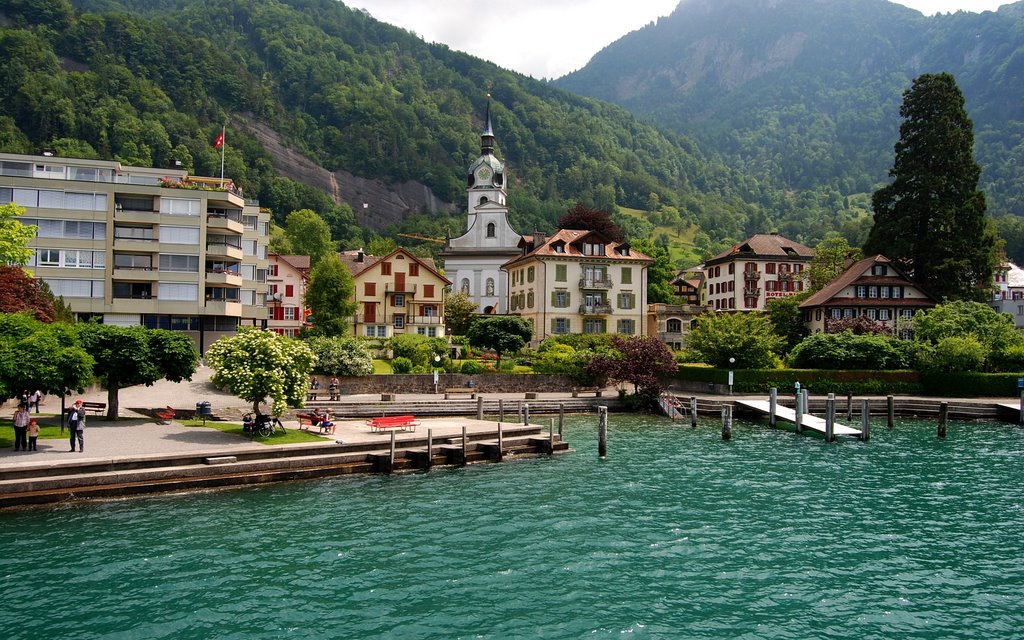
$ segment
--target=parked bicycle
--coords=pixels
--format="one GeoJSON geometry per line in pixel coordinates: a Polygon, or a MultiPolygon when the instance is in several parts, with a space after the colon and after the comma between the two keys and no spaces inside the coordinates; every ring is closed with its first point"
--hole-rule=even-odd
{"type": "Polygon", "coordinates": [[[249,434],[251,438],[257,435],[264,437],[269,437],[275,434],[279,428],[281,433],[285,433],[285,428],[279,418],[269,415],[249,412],[243,415],[243,432],[249,434]]]}

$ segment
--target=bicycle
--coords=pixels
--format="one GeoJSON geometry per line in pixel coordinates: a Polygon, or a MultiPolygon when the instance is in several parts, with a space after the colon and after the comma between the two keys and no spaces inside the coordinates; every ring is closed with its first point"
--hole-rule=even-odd
{"type": "Polygon", "coordinates": [[[265,438],[274,435],[279,428],[282,434],[286,433],[285,428],[280,419],[274,416],[263,414],[254,414],[250,412],[243,415],[243,432],[254,436],[258,435],[265,438]]]}

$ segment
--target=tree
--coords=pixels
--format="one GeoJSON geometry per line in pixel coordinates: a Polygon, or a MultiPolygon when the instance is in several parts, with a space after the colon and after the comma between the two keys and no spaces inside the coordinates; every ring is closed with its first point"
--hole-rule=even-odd
{"type": "Polygon", "coordinates": [[[24,213],[25,209],[12,202],[0,206],[0,265],[26,266],[32,258],[33,250],[27,246],[34,238],[38,228],[34,225],[24,225],[16,219],[24,213]]]}
{"type": "MultiPolygon", "coordinates": [[[[985,362],[989,367],[1010,349],[1024,345],[1024,338],[1015,327],[1012,317],[1007,314],[999,313],[982,303],[965,301],[955,301],[938,305],[932,309],[917,313],[913,320],[915,340],[929,343],[937,347],[945,338],[960,338],[972,336],[983,346],[985,362]]],[[[954,344],[959,348],[961,343],[950,343],[949,347],[952,351],[954,344]]]]}
{"type": "Polygon", "coordinates": [[[46,394],[62,395],[68,390],[82,391],[92,381],[94,361],[79,344],[74,328],[69,324],[40,322],[26,313],[16,314],[0,314],[0,398],[10,398],[26,390],[39,390],[46,394]]]}
{"type": "Polygon", "coordinates": [[[323,258],[317,266],[312,269],[305,297],[305,303],[312,311],[313,331],[315,335],[336,336],[346,334],[347,320],[355,313],[356,307],[354,300],[354,281],[350,272],[337,255],[333,254],[323,258]]]}
{"type": "Polygon", "coordinates": [[[311,268],[315,268],[324,257],[335,252],[335,248],[331,238],[331,230],[327,222],[315,212],[309,209],[301,209],[292,212],[287,216],[285,224],[285,233],[291,251],[298,255],[309,255],[311,268]]]}
{"type": "Polygon", "coordinates": [[[778,353],[783,356],[804,339],[808,332],[803,320],[803,312],[800,311],[799,306],[809,296],[809,292],[803,292],[795,295],[769,299],[766,304],[766,313],[774,328],[775,334],[782,337],[784,341],[778,353]]]}
{"type": "Polygon", "coordinates": [[[909,366],[908,353],[900,348],[900,341],[892,337],[873,334],[857,335],[850,331],[845,331],[840,333],[815,333],[804,340],[793,349],[789,357],[789,365],[796,368],[843,369],[904,369],[909,366]]]}
{"type": "Polygon", "coordinates": [[[938,298],[982,300],[986,293],[979,285],[990,282],[997,262],[994,224],[987,218],[985,196],[977,187],[981,169],[973,157],[973,126],[964,107],[964,98],[952,75],[942,73],[921,75],[904,94],[900,114],[905,119],[900,128],[900,139],[895,146],[895,162],[889,174],[895,181],[873,193],[874,223],[865,246],[867,255],[881,253],[890,258],[918,283],[938,298]]]}
{"type": "Polygon", "coordinates": [[[648,303],[670,303],[676,298],[672,282],[676,275],[676,270],[672,263],[668,251],[665,247],[657,245],[649,238],[643,238],[632,242],[632,247],[655,260],[647,269],[647,291],[648,303]]]}
{"type": "Polygon", "coordinates": [[[185,334],[174,331],[144,328],[140,326],[124,327],[91,323],[78,324],[79,340],[83,347],[95,360],[94,373],[108,393],[107,410],[107,420],[116,420],[118,415],[118,393],[121,388],[142,384],[150,386],[158,380],[165,379],[175,382],[190,380],[198,365],[199,355],[191,340],[185,334]]]}
{"type": "Polygon", "coordinates": [[[471,345],[475,347],[494,350],[497,355],[497,362],[499,371],[503,354],[516,352],[523,348],[531,339],[533,332],[532,325],[525,319],[515,316],[490,316],[486,317],[478,317],[471,325],[466,335],[471,345]]]}
{"type": "Polygon", "coordinates": [[[38,320],[44,322],[53,322],[55,318],[55,311],[53,297],[41,283],[28,275],[20,266],[0,266],[0,312],[9,313],[29,312],[38,320]]]}
{"type": "Polygon", "coordinates": [[[736,313],[706,313],[698,316],[696,327],[690,332],[689,347],[701,356],[702,361],[718,367],[743,368],[774,368],[777,363],[777,354],[782,347],[783,339],[774,333],[774,327],[766,315],[756,312],[738,312],[736,313]],[[734,358],[735,362],[730,364],[730,358],[734,358]]]}
{"type": "Polygon", "coordinates": [[[664,343],[654,337],[636,336],[627,338],[620,336],[612,336],[611,341],[614,351],[610,353],[600,353],[594,356],[584,370],[595,379],[613,384],[630,383],[634,385],[634,395],[656,397],[663,388],[661,376],[675,372],[678,368],[672,353],[664,343]]]}
{"type": "Polygon", "coordinates": [[[610,214],[605,211],[585,207],[582,203],[577,202],[571,209],[557,221],[556,226],[560,229],[591,230],[598,231],[613,241],[620,242],[625,239],[623,232],[612,220],[610,214]]]}
{"type": "Polygon", "coordinates": [[[828,236],[814,248],[814,254],[808,268],[809,293],[819,291],[845,271],[848,265],[861,259],[862,253],[860,249],[852,247],[845,237],[833,233],[828,236]]]}
{"type": "Polygon", "coordinates": [[[357,338],[346,336],[314,336],[306,341],[306,345],[311,349],[315,357],[314,371],[322,374],[344,376],[364,376],[371,375],[374,371],[372,357],[364,342],[357,338]]]}
{"type": "Polygon", "coordinates": [[[392,238],[376,236],[370,240],[366,246],[366,254],[373,256],[387,256],[398,248],[398,243],[392,238]]]}
{"type": "Polygon", "coordinates": [[[473,302],[469,295],[461,291],[457,291],[447,296],[444,307],[444,318],[446,327],[450,330],[452,335],[465,335],[474,319],[475,314],[478,308],[477,304],[473,302]]]}
{"type": "Polygon", "coordinates": [[[244,401],[252,403],[254,412],[259,413],[259,404],[268,398],[272,398],[274,415],[281,415],[290,407],[303,407],[315,358],[313,351],[303,342],[268,331],[264,331],[251,327],[241,327],[236,335],[219,339],[206,351],[206,358],[215,372],[211,379],[214,384],[226,388],[244,401]]]}

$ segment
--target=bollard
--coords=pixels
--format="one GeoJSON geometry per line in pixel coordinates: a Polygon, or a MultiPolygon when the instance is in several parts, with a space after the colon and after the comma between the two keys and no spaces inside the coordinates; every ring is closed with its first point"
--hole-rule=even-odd
{"type": "Polygon", "coordinates": [[[483,397],[479,395],[477,397],[477,420],[482,421],[484,416],[483,407],[483,397]]]}
{"type": "Polygon", "coordinates": [[[948,419],[948,408],[949,410],[948,402],[941,402],[939,410],[939,418],[937,430],[937,437],[944,439],[946,436],[948,419]]]}
{"type": "Polygon", "coordinates": [[[390,434],[390,446],[389,461],[387,473],[391,474],[393,471],[396,454],[396,433],[393,429],[390,434]]]}
{"type": "Polygon", "coordinates": [[[829,393],[826,401],[825,436],[826,442],[832,443],[835,439],[834,433],[835,421],[835,393],[829,393]]]}
{"type": "Polygon", "coordinates": [[[503,399],[499,399],[498,403],[499,409],[499,423],[504,421],[504,414],[503,399]]]}
{"type": "Polygon", "coordinates": [[[558,431],[559,439],[563,441],[564,409],[564,404],[560,403],[559,406],[558,427],[558,431]]]}
{"type": "MultiPolygon", "coordinates": [[[[432,428],[428,428],[427,435],[427,455],[426,468],[429,469],[432,467],[433,459],[433,445],[432,428]]],[[[500,424],[499,426],[499,435],[500,433],[500,424]]]]}
{"type": "Polygon", "coordinates": [[[846,418],[848,421],[852,421],[853,413],[853,397],[852,393],[847,392],[847,399],[846,418]]]}
{"type": "Polygon", "coordinates": [[[805,415],[810,413],[809,409],[810,395],[808,388],[801,391],[802,395],[802,411],[805,415]]]}
{"type": "Polygon", "coordinates": [[[776,427],[777,399],[778,392],[776,387],[772,387],[770,390],[769,411],[769,426],[773,428],[776,427]]]}
{"type": "Polygon", "coordinates": [[[555,433],[554,426],[554,417],[549,418],[549,455],[553,455],[555,439],[554,434],[555,433]]]}
{"type": "Polygon", "coordinates": [[[894,397],[891,395],[887,395],[887,424],[888,428],[894,428],[894,397]]]}
{"type": "MultiPolygon", "coordinates": [[[[1024,389],[1022,389],[1020,393],[1020,412],[1019,423],[1024,425],[1024,389]]],[[[62,431],[63,433],[63,426],[62,431]]]]}
{"type": "Polygon", "coordinates": [[[523,424],[528,426],[529,422],[529,402],[524,405],[523,420],[523,424]]]}
{"type": "Polygon", "coordinates": [[[696,397],[692,396],[690,398],[690,406],[691,426],[696,427],[698,422],[697,407],[697,401],[696,397]]]}
{"type": "Polygon", "coordinates": [[[599,457],[607,457],[607,436],[608,414],[608,410],[607,406],[599,406],[598,409],[598,453],[599,457]]]}
{"type": "Polygon", "coordinates": [[[503,460],[503,449],[504,451],[503,442],[503,433],[502,424],[499,420],[498,425],[498,455],[497,457],[499,462],[503,460]]]}
{"type": "Polygon", "coordinates": [[[869,401],[865,399],[861,404],[861,439],[865,442],[870,441],[870,422],[869,401]]]}
{"type": "Polygon", "coordinates": [[[802,434],[803,401],[802,392],[803,391],[797,390],[796,403],[794,418],[795,417],[794,421],[797,434],[802,434]]]}
{"type": "Polygon", "coordinates": [[[519,422],[523,422],[523,401],[518,401],[517,404],[517,412],[519,420],[519,422]]]}
{"type": "Polygon", "coordinates": [[[468,450],[468,444],[467,429],[466,425],[462,425],[462,457],[461,466],[465,466],[468,465],[468,458],[467,454],[468,450]]]}
{"type": "Polygon", "coordinates": [[[731,440],[732,432],[732,405],[722,405],[722,439],[726,441],[731,440]]]}

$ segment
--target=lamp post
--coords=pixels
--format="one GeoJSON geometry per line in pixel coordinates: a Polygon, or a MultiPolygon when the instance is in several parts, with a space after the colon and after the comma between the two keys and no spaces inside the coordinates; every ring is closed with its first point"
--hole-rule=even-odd
{"type": "Polygon", "coordinates": [[[438,369],[441,358],[438,354],[435,354],[433,359],[434,361],[433,379],[434,387],[434,393],[437,394],[438,392],[438,369]]]}
{"type": "Polygon", "coordinates": [[[728,377],[729,395],[733,394],[734,377],[734,373],[733,369],[735,361],[735,357],[730,357],[729,360],[730,365],[730,369],[728,373],[728,377]]]}

